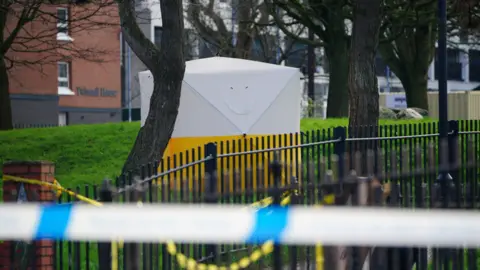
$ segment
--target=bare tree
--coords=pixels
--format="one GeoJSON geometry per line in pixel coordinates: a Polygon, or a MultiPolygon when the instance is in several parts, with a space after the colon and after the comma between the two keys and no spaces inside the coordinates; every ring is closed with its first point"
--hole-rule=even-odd
{"type": "MultiPolygon", "coordinates": [[[[369,125],[378,125],[379,109],[378,100],[379,98],[377,78],[375,72],[375,59],[379,38],[381,19],[381,8],[382,0],[355,0],[353,3],[353,18],[352,41],[349,65],[350,72],[348,78],[350,107],[349,112],[349,126],[354,127],[369,125]]],[[[355,136],[360,134],[351,134],[355,136]]]]}
{"type": "MultiPolygon", "coordinates": [[[[399,78],[405,90],[409,106],[428,109],[427,95],[428,69],[435,54],[435,42],[437,37],[436,20],[437,0],[420,1],[422,0],[408,1],[386,0],[382,2],[383,15],[380,30],[380,40],[379,51],[384,61],[399,78]]],[[[307,1],[265,0],[269,5],[271,14],[278,14],[275,8],[279,8],[291,19],[286,21],[284,17],[275,16],[277,25],[289,36],[317,46],[324,46],[330,71],[328,106],[327,117],[346,116],[348,101],[346,97],[348,69],[348,55],[350,51],[351,40],[348,21],[352,19],[352,1],[311,0],[307,1]],[[289,32],[286,25],[293,21],[301,24],[312,30],[318,39],[313,42],[289,32]]],[[[478,38],[480,31],[480,0],[448,0],[449,28],[449,36],[469,35],[478,38]]],[[[477,42],[472,37],[470,42],[477,42]]]]}
{"type": "MultiPolygon", "coordinates": [[[[259,16],[258,1],[254,0],[237,1],[238,4],[232,4],[230,7],[234,9],[235,19],[239,21],[237,34],[236,32],[235,43],[231,27],[228,27],[225,18],[221,12],[229,11],[224,9],[220,10],[215,0],[209,0],[205,3],[200,0],[189,0],[187,11],[187,19],[197,31],[201,37],[211,44],[220,49],[217,54],[223,56],[227,56],[241,58],[249,58],[250,51],[256,31],[254,22],[257,16],[259,16]]],[[[231,23],[235,24],[232,19],[231,23]]]]}
{"type": "Polygon", "coordinates": [[[480,0],[452,0],[450,5],[451,9],[449,11],[454,13],[455,15],[458,26],[465,30],[470,31],[470,33],[478,35],[480,32],[480,0]]]}
{"type": "MultiPolygon", "coordinates": [[[[437,0],[419,1],[408,1],[388,0],[385,4],[385,13],[381,29],[381,37],[392,42],[384,42],[379,44],[379,51],[384,61],[401,81],[405,91],[408,107],[416,107],[428,110],[427,88],[428,80],[428,69],[435,55],[435,43],[437,39],[437,0]]],[[[476,0],[461,1],[457,0],[448,0],[448,19],[447,28],[449,37],[467,36],[472,37],[478,36],[480,28],[480,2],[476,0]]],[[[455,47],[460,44],[451,42],[450,46],[455,47]]]]}
{"type": "Polygon", "coordinates": [[[184,52],[184,27],[183,0],[159,0],[162,16],[162,23],[163,29],[160,47],[156,46],[141,30],[137,24],[134,0],[117,0],[123,36],[130,47],[137,56],[147,67],[151,71],[154,83],[154,87],[150,102],[149,113],[144,125],[140,130],[123,168],[124,172],[131,171],[135,174],[139,174],[139,166],[156,160],[160,160],[172,134],[179,107],[181,87],[185,70],[184,52]]]}
{"type": "MultiPolygon", "coordinates": [[[[196,41],[205,43],[209,45],[213,55],[232,57],[247,59],[252,59],[272,63],[280,63],[284,61],[292,54],[296,52],[292,42],[283,47],[284,39],[284,34],[279,32],[269,13],[266,5],[263,0],[257,0],[235,1],[227,3],[221,3],[217,0],[210,0],[206,1],[196,0],[189,0],[186,15],[187,20],[194,29],[196,36],[196,41]]],[[[292,31],[297,35],[301,35],[305,27],[299,27],[292,31]]]]}
{"type": "Polygon", "coordinates": [[[351,17],[351,12],[350,1],[344,0],[323,0],[301,1],[277,0],[265,0],[269,8],[269,13],[274,17],[277,24],[288,37],[292,38],[317,47],[324,47],[327,58],[329,69],[329,81],[328,98],[327,117],[344,117],[348,115],[347,83],[348,75],[348,59],[350,43],[349,26],[347,22],[351,17]],[[292,24],[300,24],[313,31],[316,37],[313,41],[291,32],[288,26],[292,24]],[[285,15],[290,19],[285,19],[285,15]]]}
{"type": "Polygon", "coordinates": [[[379,43],[379,51],[383,60],[400,80],[405,91],[408,107],[416,107],[428,110],[427,86],[428,82],[428,71],[435,54],[435,43],[437,39],[436,0],[422,1],[411,1],[408,3],[404,1],[388,0],[385,9],[389,10],[384,17],[380,35],[386,39],[390,39],[391,42],[379,43]]]}
{"type": "MultiPolygon", "coordinates": [[[[112,53],[111,48],[104,48],[98,44],[79,44],[78,42],[58,41],[59,28],[57,24],[60,19],[57,15],[57,3],[49,4],[41,0],[26,1],[22,0],[0,1],[0,29],[2,38],[0,42],[0,130],[12,129],[12,115],[9,91],[10,83],[9,71],[19,68],[26,67],[38,70],[40,73],[45,65],[52,65],[59,61],[67,61],[77,57],[90,61],[102,62],[111,60],[112,53]]],[[[118,24],[118,15],[113,1],[105,0],[93,4],[77,5],[71,5],[68,25],[68,34],[64,38],[74,37],[76,33],[98,31],[106,27],[118,24]]],[[[66,3],[59,6],[69,7],[66,3]]]]}
{"type": "MultiPolygon", "coordinates": [[[[447,12],[448,20],[447,24],[449,35],[453,36],[462,37],[460,43],[469,45],[478,46],[480,43],[480,0],[449,0],[449,8],[447,12]]],[[[454,46],[458,44],[453,44],[454,46]]]]}

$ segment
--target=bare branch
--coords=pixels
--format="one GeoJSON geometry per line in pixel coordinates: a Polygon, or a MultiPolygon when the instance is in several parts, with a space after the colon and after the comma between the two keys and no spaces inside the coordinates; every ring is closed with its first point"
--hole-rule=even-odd
{"type": "Polygon", "coordinates": [[[215,10],[215,0],[209,0],[208,4],[204,5],[198,0],[189,0],[187,11],[187,20],[191,23],[194,28],[204,40],[222,50],[221,55],[230,55],[233,49],[232,46],[231,34],[227,28],[223,19],[215,10]]]}
{"type": "MultiPolygon", "coordinates": [[[[107,48],[100,44],[83,44],[79,42],[62,41],[58,39],[59,30],[57,24],[59,20],[57,13],[58,5],[45,4],[42,0],[32,0],[25,3],[19,0],[1,9],[6,12],[7,18],[4,25],[0,27],[5,37],[4,42],[0,44],[1,49],[0,54],[6,62],[6,68],[11,69],[17,66],[32,66],[40,71],[42,65],[53,64],[59,61],[67,61],[77,57],[88,61],[101,62],[114,60],[112,55],[119,55],[118,49],[107,48]]],[[[68,24],[66,38],[96,31],[104,31],[104,29],[119,26],[117,9],[114,0],[101,0],[94,3],[80,6],[68,5],[59,6],[68,10],[68,24]]]]}
{"type": "MultiPolygon", "coordinates": [[[[229,8],[226,8],[226,4],[221,4],[216,1],[211,1],[205,2],[197,0],[189,0],[186,14],[187,19],[191,24],[199,38],[216,49],[215,55],[244,58],[248,59],[253,58],[260,61],[273,62],[277,57],[276,51],[282,49],[280,38],[273,38],[276,34],[277,29],[264,1],[258,0],[247,0],[232,4],[228,4],[231,9],[233,18],[229,14],[225,17],[225,11],[230,12],[229,8]],[[232,27],[233,22],[235,30],[234,35],[228,27],[232,27]]],[[[297,32],[304,29],[296,24],[292,31],[297,32]]],[[[286,55],[284,51],[280,59],[284,59],[286,55]]]]}
{"type": "Polygon", "coordinates": [[[324,46],[323,42],[316,40],[313,41],[301,36],[295,35],[285,24],[285,17],[281,17],[279,10],[276,8],[279,8],[296,22],[301,24],[310,29],[314,30],[315,34],[320,38],[324,37],[324,31],[323,27],[319,24],[315,24],[313,20],[310,12],[308,12],[304,5],[303,5],[298,1],[270,0],[264,0],[265,3],[270,14],[273,18],[276,24],[282,31],[286,35],[294,40],[298,40],[303,43],[308,44],[315,46],[324,46]]]}

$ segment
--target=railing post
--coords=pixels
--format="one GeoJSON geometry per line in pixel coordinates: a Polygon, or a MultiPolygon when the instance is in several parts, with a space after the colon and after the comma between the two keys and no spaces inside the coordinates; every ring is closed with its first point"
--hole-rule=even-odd
{"type": "MultiPolygon", "coordinates": [[[[293,182],[291,178],[289,181],[290,181],[291,190],[294,191],[291,195],[290,204],[291,205],[293,206],[298,204],[299,205],[303,202],[300,194],[300,192],[295,192],[295,190],[299,191],[300,189],[298,181],[293,182]]],[[[299,262],[297,246],[293,245],[288,248],[289,252],[290,269],[298,269],[299,265],[298,266],[299,262]]],[[[302,266],[302,268],[307,268],[304,266],[302,266]]],[[[302,265],[305,262],[301,262],[302,265]]],[[[306,179],[309,180],[311,179],[306,179]]]]}
{"type": "MultiPolygon", "coordinates": [[[[126,265],[125,269],[132,270],[139,270],[141,266],[141,258],[140,243],[135,242],[129,243],[124,244],[124,256],[126,256],[126,265]]],[[[137,176],[135,176],[132,182],[132,185],[128,188],[131,190],[126,191],[128,197],[127,201],[130,203],[137,203],[143,202],[145,195],[145,189],[141,179],[137,176]]],[[[145,170],[143,166],[139,168],[141,172],[145,170]]]]}
{"type": "Polygon", "coordinates": [[[346,168],[345,169],[346,163],[345,165],[346,143],[346,137],[347,133],[345,127],[335,127],[333,131],[333,136],[335,140],[338,139],[340,140],[334,144],[334,154],[337,156],[338,160],[338,169],[337,167],[338,173],[337,177],[340,182],[343,181],[344,177],[345,177],[344,173],[346,168]]]}
{"type": "MultiPolygon", "coordinates": [[[[274,160],[270,163],[269,168],[269,177],[273,177],[273,188],[271,191],[271,195],[273,199],[272,207],[277,208],[281,207],[281,197],[282,191],[280,186],[281,182],[282,172],[282,165],[278,153],[274,153],[274,160]]],[[[282,270],[282,261],[281,248],[280,243],[276,242],[280,239],[275,239],[273,254],[273,270],[282,270]]]]}
{"type": "Polygon", "coordinates": [[[449,130],[450,132],[448,136],[449,161],[450,171],[452,175],[453,179],[457,179],[455,172],[458,171],[458,166],[459,166],[461,162],[458,150],[459,126],[459,124],[457,120],[451,120],[448,122],[449,126],[449,130]]]}
{"type": "MultiPolygon", "coordinates": [[[[452,172],[452,166],[455,162],[453,157],[457,154],[456,145],[455,145],[458,135],[458,123],[455,121],[448,121],[448,129],[447,138],[439,137],[439,146],[438,153],[440,154],[439,161],[439,175],[436,181],[439,183],[441,196],[440,197],[440,207],[445,209],[450,208],[450,204],[453,178],[450,173],[452,172]]],[[[445,266],[449,264],[450,258],[450,250],[446,248],[434,249],[434,264],[445,266]]]]}
{"type": "Polygon", "coordinates": [[[452,170],[452,165],[454,165],[459,161],[454,157],[458,156],[457,148],[458,130],[458,121],[448,121],[449,129],[449,133],[446,141],[439,137],[440,143],[440,149],[438,149],[439,153],[444,153],[439,158],[439,175],[436,181],[439,183],[441,192],[441,208],[449,208],[450,202],[452,182],[453,179],[451,174],[452,170]]]}
{"type": "MultiPolygon", "coordinates": [[[[205,158],[209,158],[205,163],[205,190],[206,195],[205,203],[215,204],[218,202],[217,189],[217,145],[214,143],[207,143],[204,148],[205,158]]],[[[206,245],[206,250],[207,258],[211,258],[212,260],[216,257],[215,250],[215,244],[206,245]]]]}
{"type": "MultiPolygon", "coordinates": [[[[99,270],[110,270],[111,268],[111,243],[109,242],[99,242],[98,245],[99,266],[99,270]]],[[[99,192],[99,197],[101,202],[111,203],[113,200],[112,189],[110,180],[105,179],[102,183],[101,188],[99,192]]]]}
{"type": "Polygon", "coordinates": [[[452,196],[458,205],[456,207],[461,208],[460,203],[462,199],[461,196],[462,185],[461,187],[459,176],[459,172],[460,166],[462,162],[459,153],[459,122],[456,120],[451,120],[447,123],[449,124],[448,147],[449,155],[448,153],[449,167],[449,172],[453,181],[448,184],[453,185],[451,184],[455,183],[452,191],[454,191],[452,196]]]}
{"type": "Polygon", "coordinates": [[[216,180],[217,168],[217,145],[214,143],[209,143],[205,145],[205,158],[207,158],[211,157],[210,159],[205,162],[205,176],[209,176],[209,180],[210,180],[208,184],[206,183],[208,190],[205,191],[209,194],[215,194],[217,191],[217,184],[216,180]]]}

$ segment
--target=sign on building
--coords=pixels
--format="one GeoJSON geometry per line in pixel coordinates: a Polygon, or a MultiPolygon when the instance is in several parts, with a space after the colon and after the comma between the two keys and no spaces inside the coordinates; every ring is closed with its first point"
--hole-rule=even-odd
{"type": "Polygon", "coordinates": [[[407,103],[405,94],[387,94],[386,97],[386,101],[385,103],[386,107],[393,109],[402,109],[407,108],[407,103]]]}

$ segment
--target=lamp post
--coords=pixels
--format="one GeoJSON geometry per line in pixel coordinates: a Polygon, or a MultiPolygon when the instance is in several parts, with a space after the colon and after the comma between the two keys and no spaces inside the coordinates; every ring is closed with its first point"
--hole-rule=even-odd
{"type": "MultiPolygon", "coordinates": [[[[449,147],[447,146],[449,129],[448,124],[448,103],[447,80],[447,35],[446,26],[447,22],[446,7],[446,0],[438,0],[438,76],[438,90],[439,118],[439,149],[440,173],[437,180],[439,181],[442,195],[442,208],[448,208],[449,204],[450,187],[452,179],[448,169],[449,159],[449,147]]],[[[449,261],[448,250],[441,249],[435,252],[434,257],[438,256],[443,257],[443,262],[444,267],[448,265],[449,261]],[[443,253],[444,256],[442,256],[438,253],[443,253]]]]}
{"type": "MultiPolygon", "coordinates": [[[[439,120],[439,124],[440,142],[446,140],[448,136],[448,104],[447,81],[447,40],[446,25],[447,21],[446,10],[446,0],[438,0],[438,36],[439,34],[438,43],[438,86],[439,120]]],[[[441,156],[447,155],[443,149],[439,148],[441,156]]]]}
{"type": "MultiPolygon", "coordinates": [[[[313,104],[315,104],[315,73],[316,69],[315,52],[315,48],[312,44],[308,44],[307,47],[307,63],[308,85],[308,96],[312,101],[313,104]]],[[[313,42],[314,40],[314,32],[309,27],[308,32],[308,37],[309,41],[313,42]]],[[[309,117],[313,117],[315,113],[314,111],[310,112],[310,113],[309,117]]]]}
{"type": "MultiPolygon", "coordinates": [[[[438,0],[438,67],[438,93],[439,115],[439,158],[441,171],[438,180],[442,183],[447,183],[451,178],[446,167],[448,166],[449,158],[449,151],[447,146],[449,129],[448,124],[448,103],[447,80],[447,35],[446,26],[447,22],[446,9],[446,0],[438,0]]],[[[443,198],[445,203],[447,198],[443,198]]],[[[446,196],[449,194],[443,194],[446,196]]]]}

